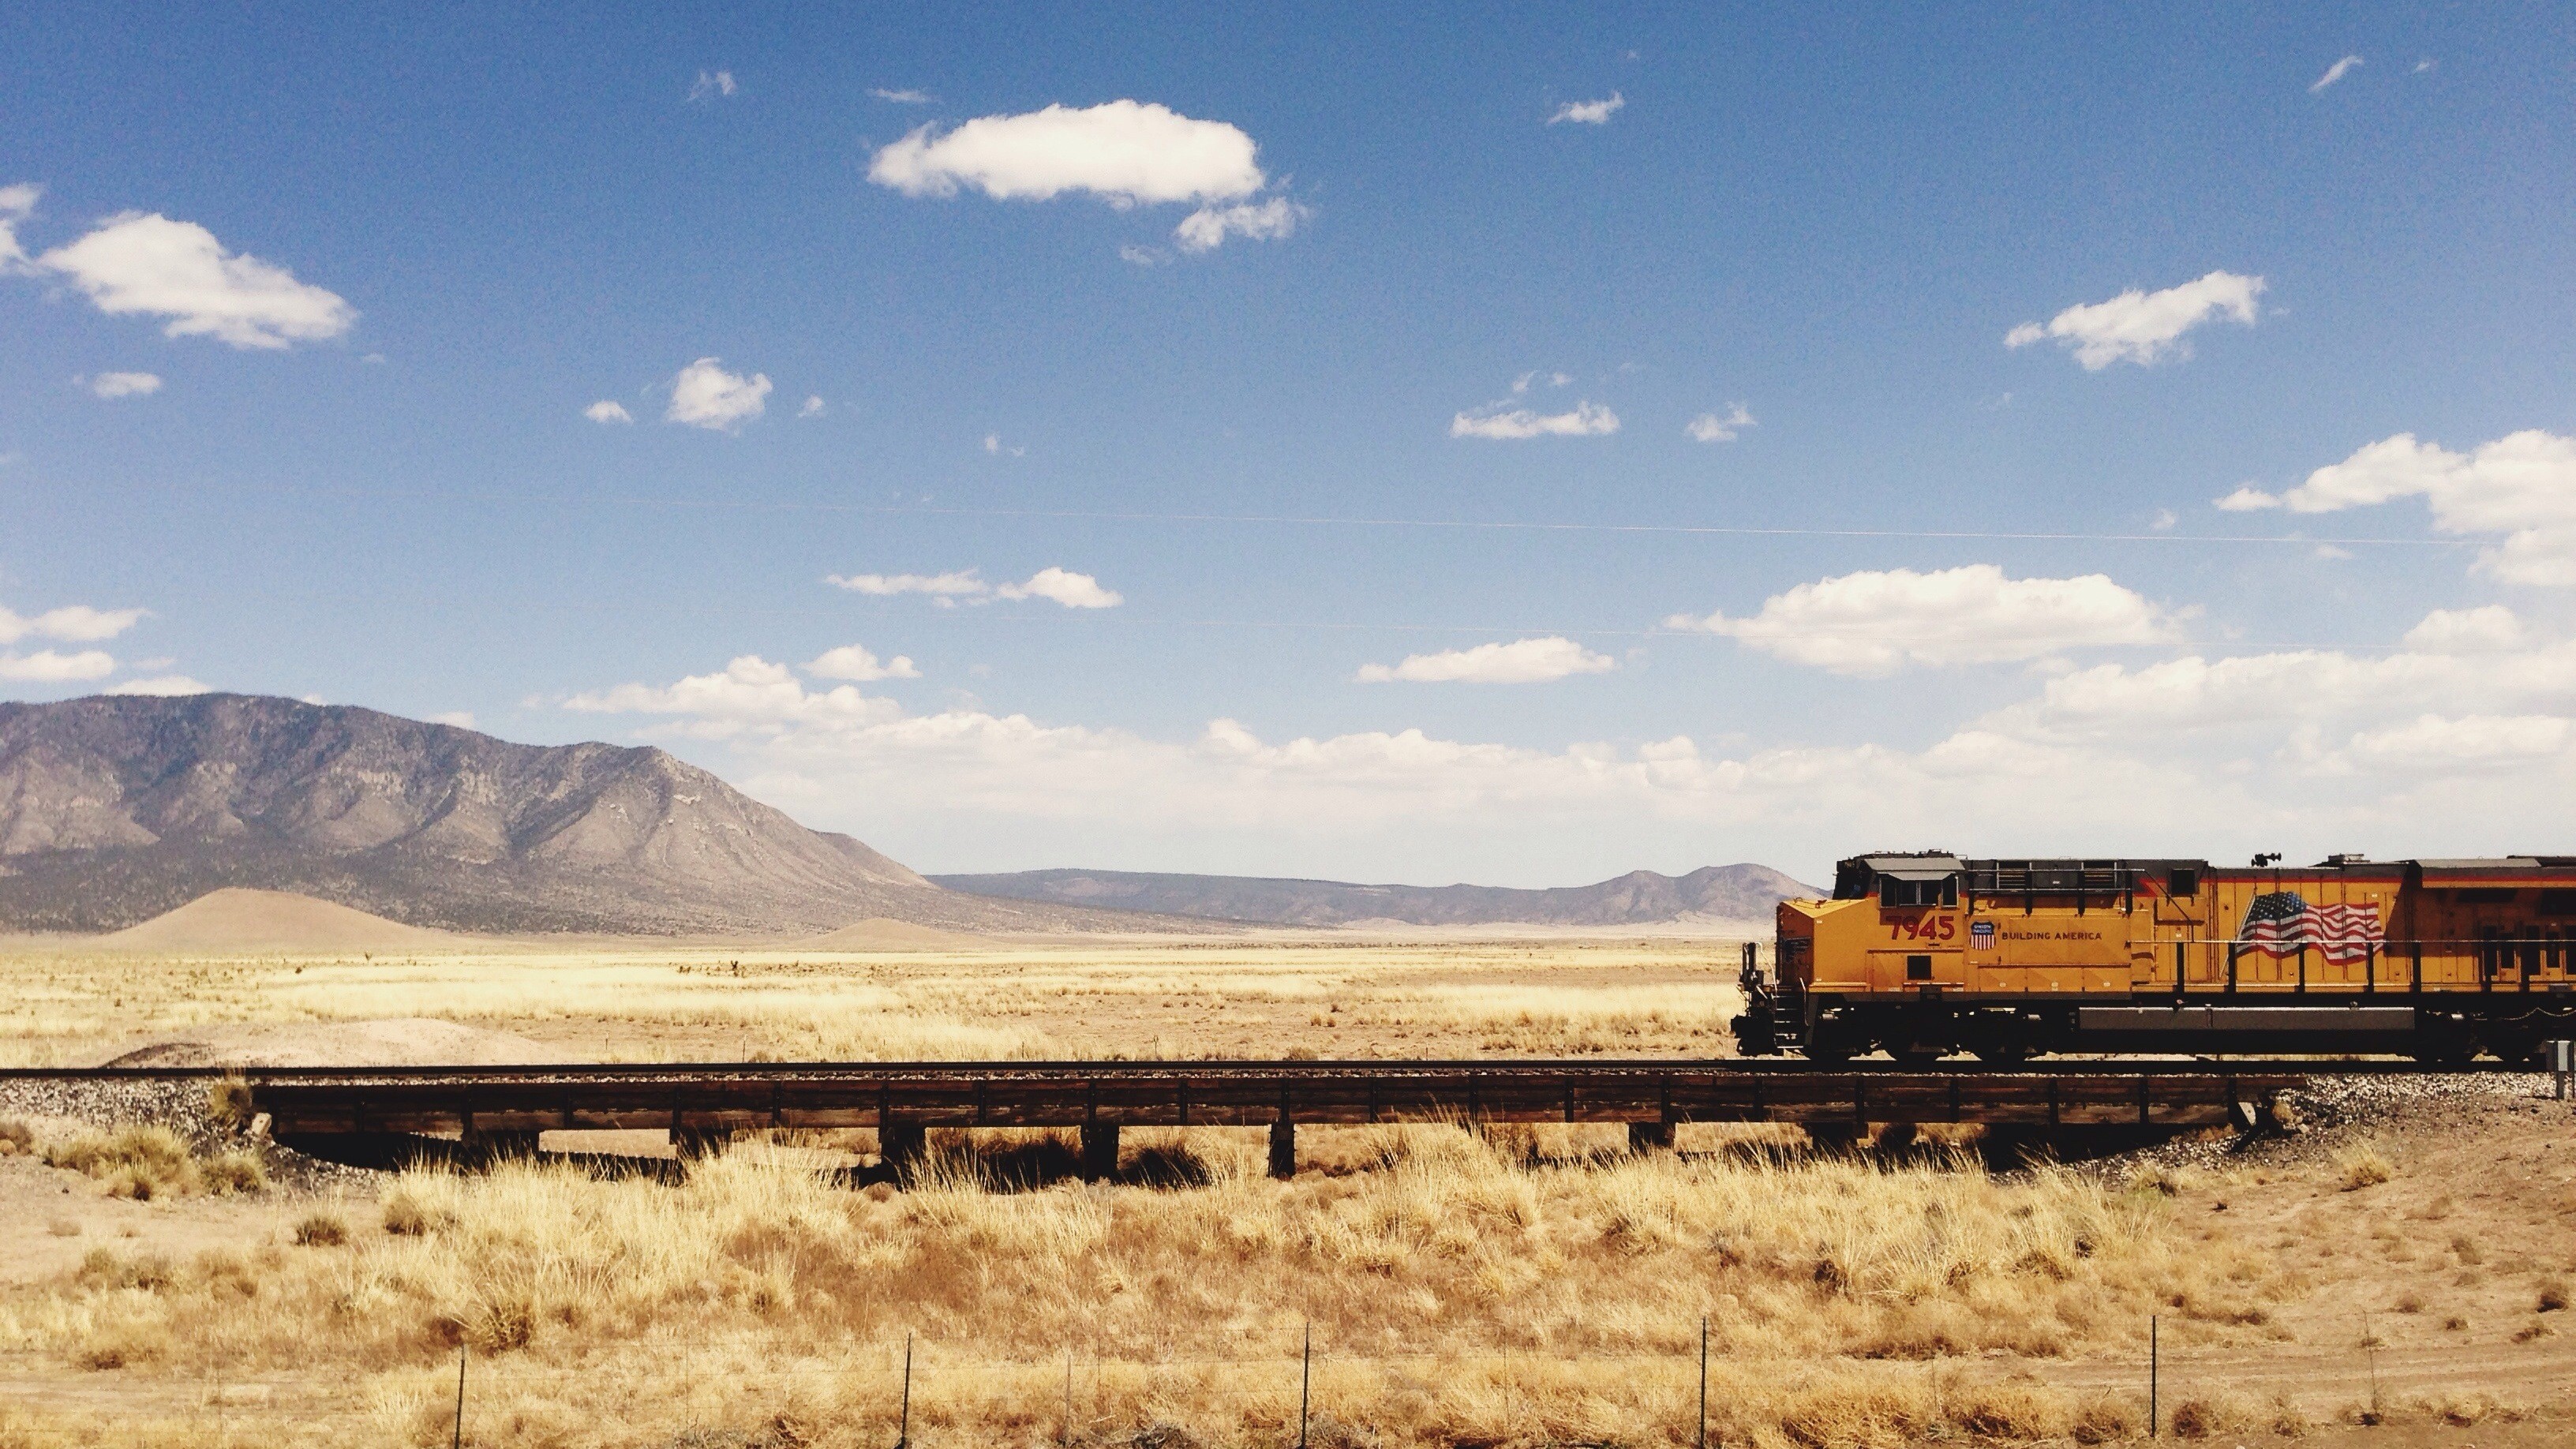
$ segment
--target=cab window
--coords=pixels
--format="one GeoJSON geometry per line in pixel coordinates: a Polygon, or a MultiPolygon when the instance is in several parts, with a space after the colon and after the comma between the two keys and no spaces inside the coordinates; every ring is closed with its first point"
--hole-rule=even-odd
{"type": "Polygon", "coordinates": [[[1957,904],[1957,884],[1955,876],[1924,880],[1906,880],[1891,876],[1882,876],[1880,880],[1880,903],[1883,908],[1917,908],[1957,904]]]}

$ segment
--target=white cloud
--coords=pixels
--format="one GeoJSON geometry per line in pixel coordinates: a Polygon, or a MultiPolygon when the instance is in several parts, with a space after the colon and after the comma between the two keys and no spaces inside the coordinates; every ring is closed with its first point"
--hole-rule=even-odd
{"type": "Polygon", "coordinates": [[[1005,445],[996,433],[988,433],[982,441],[982,448],[989,455],[1001,455],[1006,453],[1010,456],[1016,457],[1025,456],[1026,447],[1005,445]]]}
{"type": "Polygon", "coordinates": [[[1605,672],[1616,668],[1616,661],[1562,637],[1527,638],[1510,643],[1489,643],[1465,649],[1412,655],[1393,666],[1371,664],[1363,666],[1355,677],[1362,682],[1451,682],[1515,684],[1553,681],[1573,675],[1605,672]]]}
{"type": "Polygon", "coordinates": [[[2217,506],[2232,511],[2279,508],[2298,513],[2326,513],[2420,495],[2427,500],[2436,529],[2453,534],[2502,534],[2502,543],[2481,553],[2479,569],[2511,584],[2576,587],[2576,438],[2526,429],[2478,446],[2465,456],[2404,433],[2363,446],[2344,461],[2315,469],[2302,484],[2278,496],[2247,486],[2219,500],[2217,506]]]}
{"type": "Polygon", "coordinates": [[[1121,259],[1137,266],[1150,267],[1161,264],[1169,259],[1168,255],[1155,249],[1129,244],[1122,244],[1118,251],[1121,259]]]}
{"type": "MultiPolygon", "coordinates": [[[[152,677],[130,679],[109,687],[102,692],[111,695],[149,696],[170,697],[212,693],[212,687],[189,676],[172,674],[152,677]]],[[[321,701],[308,698],[307,702],[316,703],[321,701]]]]}
{"type": "Polygon", "coordinates": [[[0,652],[0,680],[49,683],[91,680],[104,677],[115,670],[115,660],[102,651],[88,650],[66,655],[46,648],[31,654],[0,652]]]}
{"type": "Polygon", "coordinates": [[[2567,753],[2571,738],[2571,721],[2559,717],[2475,715],[2455,718],[2428,713],[2402,725],[2354,734],[2348,752],[2360,763],[2380,769],[2445,770],[2466,767],[2509,767],[2567,753]]]}
{"type": "Polygon", "coordinates": [[[583,410],[583,416],[592,421],[603,424],[630,424],[634,421],[632,415],[619,402],[603,399],[593,403],[583,410]]]}
{"type": "Polygon", "coordinates": [[[898,89],[870,88],[869,95],[890,103],[911,105],[928,104],[935,98],[925,91],[914,89],[898,89]]]}
{"type": "Polygon", "coordinates": [[[824,415],[828,409],[825,401],[818,395],[810,395],[799,408],[797,416],[801,418],[812,418],[824,415]]]}
{"type": "Polygon", "coordinates": [[[1185,252],[1198,253],[1217,248],[1229,234],[1256,240],[1276,240],[1292,235],[1299,223],[1311,215],[1311,210],[1280,196],[1256,203],[1240,203],[1223,207],[1203,207],[1183,219],[1174,230],[1175,243],[1185,252]]]}
{"type": "Polygon", "coordinates": [[[688,94],[688,101],[702,103],[717,97],[730,97],[736,93],[737,83],[729,70],[718,70],[711,72],[701,69],[688,94]]]}
{"type": "Polygon", "coordinates": [[[997,598],[1008,600],[1044,598],[1068,608],[1091,609],[1115,607],[1124,601],[1121,595],[1100,585],[1094,576],[1070,572],[1060,567],[1049,566],[1019,585],[1002,585],[994,591],[997,598]]]}
{"type": "Polygon", "coordinates": [[[2520,649],[2530,642],[2529,633],[2509,608],[2497,604],[2464,610],[2436,609],[2402,637],[2408,649],[2421,653],[2450,654],[2500,652],[2520,649]]]}
{"type": "Polygon", "coordinates": [[[915,593],[944,598],[976,597],[988,593],[991,587],[979,578],[975,569],[934,575],[906,574],[885,575],[881,574],[831,575],[825,580],[833,586],[865,595],[884,597],[915,593]]]}
{"type": "MultiPolygon", "coordinates": [[[[119,399],[137,396],[147,396],[160,390],[164,381],[152,372],[103,372],[86,380],[86,385],[93,395],[102,399],[119,399]]],[[[76,378],[75,383],[84,381],[76,378]]]]}
{"type": "Polygon", "coordinates": [[[2168,355],[2188,357],[2184,333],[2221,315],[2251,326],[2257,318],[2257,298],[2265,289],[2265,279],[2218,270],[2188,283],[2150,293],[2132,289],[2104,302],[2067,307],[2045,324],[2025,323],[2012,329],[2005,339],[2006,347],[2017,348],[2053,337],[2070,348],[2084,369],[2098,371],[2120,360],[2148,366],[2168,355]]]}
{"type": "Polygon", "coordinates": [[[460,710],[435,713],[428,716],[430,722],[471,730],[475,728],[476,720],[473,712],[460,710]]]}
{"type": "Polygon", "coordinates": [[[762,416],[772,384],[763,373],[746,377],[725,371],[716,357],[701,357],[683,369],[673,379],[671,401],[665,415],[667,420],[711,430],[732,431],[745,421],[762,416]]]}
{"type": "Polygon", "coordinates": [[[116,637],[147,616],[147,611],[139,608],[103,610],[83,605],[58,607],[29,619],[0,606],[0,644],[12,644],[24,638],[41,638],[72,642],[96,642],[116,637]]]}
{"type": "Polygon", "coordinates": [[[1714,412],[1704,413],[1692,419],[1686,426],[1685,432],[1694,440],[1703,443],[1736,441],[1743,429],[1757,426],[1757,422],[1742,403],[1730,403],[1728,415],[1722,418],[1714,412]]]}
{"type": "Polygon", "coordinates": [[[112,315],[143,314],[170,318],[163,331],[169,336],[209,335],[238,348],[283,349],[299,341],[323,340],[343,335],[358,316],[345,300],[323,288],[297,281],[290,271],[244,254],[228,253],[205,227],[155,214],[128,212],[110,218],[81,239],[43,254],[31,265],[67,279],[102,311],[112,315]]]}
{"type": "Polygon", "coordinates": [[[15,234],[16,225],[31,215],[42,194],[42,187],[32,183],[17,183],[0,188],[0,274],[27,269],[28,260],[15,234]]]}
{"type": "Polygon", "coordinates": [[[681,732],[704,738],[725,738],[745,732],[775,732],[797,725],[843,725],[884,719],[900,712],[890,702],[868,699],[848,683],[823,692],[808,692],[788,667],[751,654],[734,658],[722,672],[686,677],[667,687],[631,684],[575,695],[563,702],[566,709],[585,712],[677,715],[695,721],[681,732]]]}
{"type": "Polygon", "coordinates": [[[1625,104],[1623,95],[1615,91],[1610,97],[1600,100],[1565,103],[1550,118],[1547,124],[1571,123],[1603,125],[1625,104]]]}
{"type": "Polygon", "coordinates": [[[1675,615],[1666,626],[1720,634],[1777,657],[1844,675],[1885,676],[1907,664],[1946,665],[2023,661],[2049,657],[2071,648],[2165,643],[2173,633],[2166,611],[2103,575],[2009,580],[1998,566],[1980,564],[1927,573],[1905,569],[1859,572],[1804,584],[1766,600],[1759,613],[1748,618],[1675,615]]]}
{"type": "Polygon", "coordinates": [[[1055,104],[1033,113],[979,117],[942,134],[927,124],[875,154],[868,179],[912,196],[949,196],[965,185],[996,199],[1047,200],[1067,191],[1089,192],[1122,207],[1142,203],[1226,201],[1249,196],[1266,185],[1251,137],[1231,124],[1185,117],[1159,104],[1121,99],[1082,109],[1055,104]]]}
{"type": "Polygon", "coordinates": [[[890,679],[916,679],[922,676],[909,657],[900,655],[881,663],[873,653],[860,645],[853,644],[833,648],[803,666],[804,672],[815,677],[864,683],[890,679]]]}
{"type": "Polygon", "coordinates": [[[2362,57],[2356,54],[2347,54],[2337,60],[2308,88],[2311,94],[2318,94],[2343,79],[2350,71],[2364,63],[2362,57]]]}
{"type": "Polygon", "coordinates": [[[1609,407],[1580,401],[1573,410],[1556,414],[1541,414],[1526,408],[1507,408],[1500,404],[1470,412],[1465,410],[1454,415],[1449,431],[1450,437],[1472,437],[1496,440],[1519,440],[1547,436],[1599,436],[1617,432],[1621,421],[1609,407]]]}

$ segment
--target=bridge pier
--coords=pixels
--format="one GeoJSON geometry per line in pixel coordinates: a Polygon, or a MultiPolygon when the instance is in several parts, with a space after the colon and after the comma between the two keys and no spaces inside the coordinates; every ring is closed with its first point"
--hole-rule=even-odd
{"type": "Polygon", "coordinates": [[[1633,1155],[1661,1151],[1670,1152],[1674,1147],[1675,1125],[1666,1120],[1651,1122],[1631,1122],[1627,1124],[1628,1148],[1633,1155]]]}
{"type": "Polygon", "coordinates": [[[1113,1121],[1094,1121],[1083,1124],[1080,1130],[1081,1175],[1085,1181],[1095,1182],[1114,1179],[1118,1170],[1120,1147],[1120,1125],[1113,1121]]]}
{"type": "Polygon", "coordinates": [[[881,1163],[898,1181],[909,1182],[927,1156],[927,1129],[922,1123],[897,1118],[881,1122],[878,1128],[881,1163]]]}
{"type": "Polygon", "coordinates": [[[1268,1148],[1268,1171],[1272,1177],[1283,1180],[1293,1177],[1296,1171],[1296,1128],[1292,1119],[1283,1111],[1271,1124],[1268,1148]]]}

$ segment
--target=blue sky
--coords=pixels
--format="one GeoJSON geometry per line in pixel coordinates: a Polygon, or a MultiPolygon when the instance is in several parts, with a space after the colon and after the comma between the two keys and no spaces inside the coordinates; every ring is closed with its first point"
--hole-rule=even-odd
{"type": "Polygon", "coordinates": [[[0,670],[8,697],[207,686],[462,718],[508,739],[653,741],[927,870],[1092,865],[1540,885],[1750,857],[1808,874],[1863,848],[2200,854],[2564,850],[2576,771],[2576,318],[2576,25],[2562,8],[1656,10],[1330,12],[587,10],[130,9],[33,5],[0,20],[0,670]]]}

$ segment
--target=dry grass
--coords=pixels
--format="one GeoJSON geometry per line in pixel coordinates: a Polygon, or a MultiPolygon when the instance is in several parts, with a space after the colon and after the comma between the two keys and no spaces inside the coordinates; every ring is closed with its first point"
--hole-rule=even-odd
{"type": "Polygon", "coordinates": [[[507,1415],[511,1442],[594,1442],[601,1395],[618,1384],[619,1443],[797,1415],[816,1443],[875,1442],[893,1405],[886,1370],[910,1332],[924,1357],[914,1413],[956,1442],[1013,1442],[1054,1431],[1066,1353],[1076,1358],[1084,1422],[1126,1435],[1160,1421],[1214,1443],[1273,1439],[1293,1403],[1296,1336],[1314,1325],[1322,1407],[1394,1444],[1513,1440],[1673,1437],[1687,1404],[1701,1315],[1720,1363],[1723,1428],[1734,1443],[1890,1444],[1942,1433],[2009,1439],[2114,1434],[2137,1420],[2124,1400],[2079,1401],[2036,1384],[1962,1377],[1950,1363],[1993,1350],[2044,1357],[2129,1342],[2151,1306],[2199,1343],[2265,1342],[2255,1309],[2274,1282],[2253,1255],[2187,1241],[2164,1199],[2058,1169],[1994,1180],[1966,1158],[1897,1165],[1766,1152],[1631,1156],[1577,1128],[1494,1135],[1426,1125],[1307,1133],[1322,1169],[1283,1186],[1263,1177],[1260,1133],[1136,1134],[1125,1175],[1192,1185],[997,1189],[995,1183],[1043,1179],[1058,1138],[941,1139],[916,1190],[879,1196],[838,1187],[811,1147],[744,1144],[675,1185],[596,1181],[556,1165],[507,1164],[482,1177],[411,1171],[384,1197],[382,1234],[318,1213],[292,1233],[305,1247],[257,1260],[140,1266],[107,1253],[68,1294],[0,1311],[0,1346],[96,1362],[319,1373],[367,1387],[400,1438],[420,1436],[459,1342],[482,1358],[486,1413],[507,1415]],[[699,1385],[682,1394],[641,1385],[679,1361],[699,1385]]]}
{"type": "Polygon", "coordinates": [[[2335,1170],[2345,1191],[2355,1191],[2386,1183],[2396,1174],[2394,1165],[2375,1142],[2366,1139],[2347,1144],[2336,1151],[2333,1159],[2335,1170]]]}
{"type": "Polygon", "coordinates": [[[168,1128],[156,1126],[124,1126],[109,1132],[88,1133],[44,1147],[43,1158],[48,1165],[70,1169],[103,1181],[112,1195],[142,1201],[201,1192],[219,1196],[263,1190],[269,1182],[265,1168],[255,1151],[235,1149],[201,1160],[192,1155],[187,1144],[168,1128]]]}

